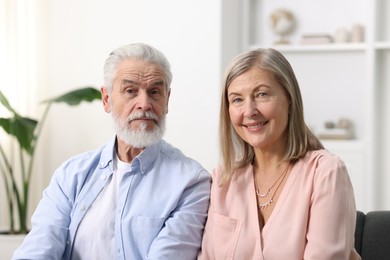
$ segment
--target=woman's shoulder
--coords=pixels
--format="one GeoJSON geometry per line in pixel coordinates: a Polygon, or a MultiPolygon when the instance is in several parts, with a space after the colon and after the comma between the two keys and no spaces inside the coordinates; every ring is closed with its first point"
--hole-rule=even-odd
{"type": "Polygon", "coordinates": [[[318,177],[322,175],[322,177],[335,175],[336,178],[344,178],[340,176],[348,175],[348,171],[344,162],[339,156],[325,149],[321,149],[319,150],[309,151],[304,158],[303,158],[296,163],[298,168],[306,172],[310,172],[318,177]]]}
{"type": "MultiPolygon", "coordinates": [[[[244,167],[239,169],[234,170],[232,174],[230,175],[232,176],[230,180],[234,180],[235,179],[241,175],[244,175],[245,173],[252,172],[252,166],[253,165],[249,164],[244,167]]],[[[220,180],[223,173],[223,168],[221,164],[218,164],[212,171],[211,173],[213,180],[220,180]]]]}
{"type": "Polygon", "coordinates": [[[309,151],[302,160],[299,160],[303,163],[308,163],[325,164],[336,165],[340,164],[344,164],[343,160],[337,155],[325,149],[321,149],[317,150],[309,151]]]}

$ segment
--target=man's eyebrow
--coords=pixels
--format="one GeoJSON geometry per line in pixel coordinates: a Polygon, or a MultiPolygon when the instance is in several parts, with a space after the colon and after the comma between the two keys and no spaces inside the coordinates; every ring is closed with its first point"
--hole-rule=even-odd
{"type": "Polygon", "coordinates": [[[158,81],[157,81],[152,84],[152,86],[164,86],[164,81],[162,80],[158,81]]]}
{"type": "Polygon", "coordinates": [[[133,84],[138,85],[138,83],[132,80],[128,79],[123,79],[122,81],[122,85],[127,84],[133,84]]]}

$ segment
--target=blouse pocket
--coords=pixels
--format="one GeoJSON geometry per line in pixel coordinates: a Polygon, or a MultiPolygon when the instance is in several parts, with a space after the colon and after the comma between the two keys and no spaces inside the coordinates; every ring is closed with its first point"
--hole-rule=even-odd
{"type": "Polygon", "coordinates": [[[241,223],[239,220],[222,215],[213,212],[213,227],[214,225],[213,231],[214,249],[215,259],[233,259],[238,240],[241,227],[241,223]]]}

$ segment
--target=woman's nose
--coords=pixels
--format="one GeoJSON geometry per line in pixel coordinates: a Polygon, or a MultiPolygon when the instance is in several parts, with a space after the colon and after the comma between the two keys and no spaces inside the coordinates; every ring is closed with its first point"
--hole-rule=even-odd
{"type": "Polygon", "coordinates": [[[250,100],[245,104],[244,113],[244,117],[248,118],[252,118],[259,114],[259,113],[256,102],[252,101],[254,100],[250,100]]]}

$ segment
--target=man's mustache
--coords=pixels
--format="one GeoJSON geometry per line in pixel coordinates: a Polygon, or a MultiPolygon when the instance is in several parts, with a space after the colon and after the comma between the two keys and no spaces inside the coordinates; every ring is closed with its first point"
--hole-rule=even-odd
{"type": "Polygon", "coordinates": [[[158,117],[155,113],[146,111],[148,112],[137,112],[133,113],[128,116],[127,121],[130,122],[134,120],[141,119],[151,119],[157,121],[158,121],[158,117]]]}

